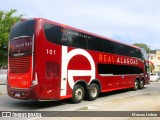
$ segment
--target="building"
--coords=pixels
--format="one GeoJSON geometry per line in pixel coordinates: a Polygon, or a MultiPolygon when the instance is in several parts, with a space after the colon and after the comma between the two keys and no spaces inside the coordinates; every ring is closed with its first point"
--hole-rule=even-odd
{"type": "Polygon", "coordinates": [[[154,71],[151,72],[160,72],[160,50],[156,49],[158,50],[151,50],[149,56],[149,61],[151,61],[154,65],[155,68],[154,71]]]}

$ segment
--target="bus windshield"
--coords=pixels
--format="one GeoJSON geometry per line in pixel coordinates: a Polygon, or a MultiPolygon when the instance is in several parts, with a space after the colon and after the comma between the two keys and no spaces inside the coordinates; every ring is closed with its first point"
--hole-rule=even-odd
{"type": "Polygon", "coordinates": [[[148,60],[148,57],[146,52],[144,48],[141,48],[142,55],[144,59],[144,60],[148,60]]]}
{"type": "Polygon", "coordinates": [[[32,50],[32,37],[34,33],[35,20],[32,19],[32,20],[21,21],[15,24],[12,28],[10,32],[10,38],[9,36],[10,44],[9,55],[12,56],[19,56],[31,54],[32,50]]]}

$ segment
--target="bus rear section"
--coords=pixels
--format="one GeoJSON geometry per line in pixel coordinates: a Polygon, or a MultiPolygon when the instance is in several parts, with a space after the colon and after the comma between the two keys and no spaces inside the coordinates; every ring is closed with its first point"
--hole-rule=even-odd
{"type": "MultiPolygon", "coordinates": [[[[42,23],[41,25],[42,19],[32,19],[30,20],[24,20],[17,23],[13,26],[10,32],[9,44],[8,71],[8,84],[7,88],[8,94],[11,97],[20,99],[24,99],[29,100],[27,99],[36,100],[59,100],[60,98],[60,61],[58,61],[60,58],[60,54],[55,54],[59,56],[54,56],[54,54],[51,54],[51,49],[48,47],[52,48],[57,49],[57,47],[53,45],[46,43],[45,38],[43,34],[43,29],[41,29],[42,23]]],[[[62,47],[58,47],[58,48],[57,52],[62,47]]]]}
{"type": "Polygon", "coordinates": [[[33,50],[34,38],[34,34],[35,20],[25,20],[17,23],[13,26],[10,32],[9,45],[8,69],[8,88],[7,86],[8,95],[15,98],[26,99],[28,99],[29,92],[31,88],[31,86],[35,86],[33,85],[38,83],[32,79],[36,77],[34,76],[33,75],[33,50]]]}

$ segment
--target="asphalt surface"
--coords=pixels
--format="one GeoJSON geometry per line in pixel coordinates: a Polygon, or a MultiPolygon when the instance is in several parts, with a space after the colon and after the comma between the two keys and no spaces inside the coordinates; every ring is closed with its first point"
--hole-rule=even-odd
{"type": "Polygon", "coordinates": [[[7,78],[7,70],[0,70],[0,86],[2,84],[6,84],[7,78]]]}
{"type": "MultiPolygon", "coordinates": [[[[160,82],[151,82],[151,84],[150,85],[146,85],[144,89],[135,91],[129,90],[124,90],[112,92],[104,93],[106,94],[101,94],[99,98],[97,100],[93,101],[88,101],[84,100],[84,101],[78,104],[73,104],[67,100],[54,102],[56,101],[45,101],[41,102],[31,101],[27,101],[10,98],[6,93],[6,86],[4,85],[0,85],[0,89],[1,93],[0,98],[0,111],[29,111],[160,111],[160,82]]],[[[107,119],[122,120],[160,120],[160,118],[158,117],[116,117],[116,114],[115,117],[87,117],[87,120],[95,120],[100,119],[109,120],[107,119]]],[[[54,118],[52,117],[48,117],[47,120],[51,119],[55,119],[56,120],[58,119],[63,120],[61,119],[70,120],[75,119],[77,120],[84,119],[85,116],[82,113],[82,117],[58,117],[54,118]]],[[[39,118],[24,118],[27,119],[47,119],[42,117],[41,117],[39,118]]]]}

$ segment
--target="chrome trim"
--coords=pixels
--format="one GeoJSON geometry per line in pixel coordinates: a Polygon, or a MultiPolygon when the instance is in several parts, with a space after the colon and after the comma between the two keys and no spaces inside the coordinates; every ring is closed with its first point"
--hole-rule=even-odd
{"type": "Polygon", "coordinates": [[[13,40],[26,37],[32,37],[30,36],[20,36],[16,37],[10,40],[13,40]]]}
{"type": "Polygon", "coordinates": [[[141,74],[122,74],[118,75],[108,74],[98,74],[101,76],[132,76],[139,75],[143,75],[141,74]]]}
{"type": "Polygon", "coordinates": [[[22,88],[10,87],[11,91],[12,89],[17,90],[29,90],[29,88],[22,88]]]}
{"type": "Polygon", "coordinates": [[[8,84],[9,80],[9,76],[10,70],[9,61],[10,57],[9,59],[10,46],[10,39],[8,42],[8,68],[7,75],[7,79],[6,83],[8,84]]]}
{"type": "Polygon", "coordinates": [[[32,40],[32,64],[31,73],[32,71],[31,76],[31,85],[32,87],[32,83],[33,79],[32,81],[33,75],[33,67],[34,63],[33,65],[34,59],[34,35],[33,33],[32,40]]]}
{"type": "Polygon", "coordinates": [[[14,57],[21,56],[25,54],[23,53],[19,53],[17,54],[13,54],[14,57]]]}

